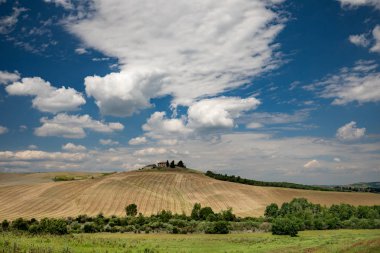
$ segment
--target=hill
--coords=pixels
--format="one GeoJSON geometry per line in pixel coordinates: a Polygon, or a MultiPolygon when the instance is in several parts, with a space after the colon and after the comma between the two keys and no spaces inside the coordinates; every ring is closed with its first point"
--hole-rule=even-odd
{"type": "Polygon", "coordinates": [[[194,203],[198,202],[205,206],[210,206],[217,211],[231,207],[238,216],[258,216],[263,215],[265,207],[272,202],[279,204],[289,201],[297,197],[303,197],[315,203],[326,205],[337,203],[347,203],[355,205],[380,205],[380,194],[343,192],[328,192],[282,188],[254,186],[216,180],[199,173],[193,173],[189,171],[152,171],[139,171],[123,172],[106,175],[99,173],[83,173],[65,174],[66,177],[79,176],[86,179],[65,181],[53,181],[52,179],[63,173],[4,174],[0,174],[0,219],[13,219],[19,217],[33,218],[50,217],[62,217],[75,216],[81,214],[95,215],[101,212],[106,215],[125,215],[124,207],[131,203],[137,203],[140,212],[147,215],[154,213],[163,209],[178,213],[184,212],[189,214],[194,203]]]}

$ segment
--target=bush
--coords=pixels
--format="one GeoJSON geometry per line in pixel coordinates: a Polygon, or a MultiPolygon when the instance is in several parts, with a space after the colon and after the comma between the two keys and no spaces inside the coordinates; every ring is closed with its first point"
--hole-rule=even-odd
{"type": "Polygon", "coordinates": [[[97,230],[96,226],[92,223],[87,223],[85,224],[83,229],[85,233],[93,233],[97,232],[97,230]]]}
{"type": "Polygon", "coordinates": [[[3,231],[7,231],[9,228],[10,222],[9,224],[8,220],[3,220],[1,224],[1,225],[3,231]]]}
{"type": "Polygon", "coordinates": [[[229,226],[228,222],[224,221],[217,221],[217,222],[209,224],[205,231],[206,234],[228,234],[229,232],[229,226]]]}
{"type": "Polygon", "coordinates": [[[278,219],[274,219],[272,226],[272,234],[275,235],[289,235],[293,237],[297,236],[298,232],[298,227],[296,223],[290,219],[288,218],[276,218],[278,219]]]}
{"type": "Polygon", "coordinates": [[[27,221],[22,218],[19,218],[15,220],[12,223],[12,228],[16,230],[18,230],[27,231],[29,227],[29,225],[27,221]]]}

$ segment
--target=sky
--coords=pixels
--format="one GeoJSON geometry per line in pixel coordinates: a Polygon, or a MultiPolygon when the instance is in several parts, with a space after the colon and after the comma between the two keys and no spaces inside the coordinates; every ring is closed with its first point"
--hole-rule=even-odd
{"type": "Polygon", "coordinates": [[[160,161],[183,160],[188,167],[268,181],[284,181],[309,184],[345,184],[364,181],[380,181],[380,0],[310,0],[306,1],[276,0],[155,0],[90,0],[82,1],[60,0],[0,0],[0,172],[91,171],[127,171],[160,161]]]}

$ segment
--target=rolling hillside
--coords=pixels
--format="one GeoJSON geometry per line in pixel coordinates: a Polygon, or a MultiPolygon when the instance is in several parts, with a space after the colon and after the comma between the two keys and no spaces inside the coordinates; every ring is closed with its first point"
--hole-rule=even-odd
{"type": "Polygon", "coordinates": [[[168,171],[134,171],[117,173],[105,176],[99,173],[95,174],[83,173],[71,173],[76,177],[89,179],[53,182],[52,178],[63,173],[4,174],[0,174],[0,219],[13,219],[19,217],[35,218],[48,217],[60,217],[75,216],[81,214],[95,215],[101,212],[106,215],[124,215],[124,207],[131,203],[136,203],[140,212],[148,215],[164,209],[177,213],[189,213],[194,203],[198,202],[205,206],[210,206],[217,211],[231,207],[238,216],[258,216],[263,215],[266,205],[275,202],[279,204],[297,197],[304,197],[315,203],[330,205],[334,203],[347,203],[357,205],[380,205],[380,194],[362,193],[327,192],[252,186],[216,180],[202,174],[183,171],[172,172],[168,171]]]}

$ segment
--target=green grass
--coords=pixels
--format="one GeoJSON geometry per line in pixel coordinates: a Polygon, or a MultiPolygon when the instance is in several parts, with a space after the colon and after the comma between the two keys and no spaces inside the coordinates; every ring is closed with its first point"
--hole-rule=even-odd
{"type": "Polygon", "coordinates": [[[298,237],[293,238],[286,236],[274,236],[269,233],[242,233],[223,235],[208,235],[202,234],[182,235],[160,234],[110,234],[106,233],[88,234],[78,234],[63,236],[39,236],[17,235],[10,233],[4,233],[0,234],[0,252],[108,252],[140,252],[144,253],[161,252],[192,252],[196,253],[211,252],[219,252],[224,253],[231,252],[279,252],[283,253],[288,252],[359,252],[361,253],[380,252],[380,230],[327,230],[323,231],[310,231],[300,232],[298,237]]]}

